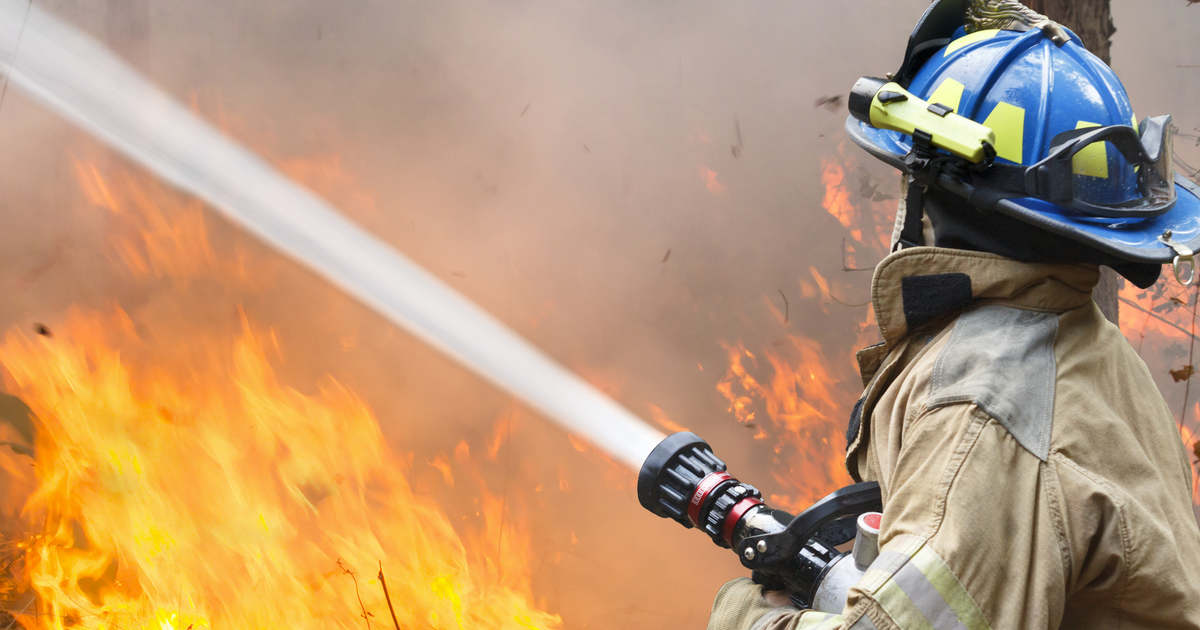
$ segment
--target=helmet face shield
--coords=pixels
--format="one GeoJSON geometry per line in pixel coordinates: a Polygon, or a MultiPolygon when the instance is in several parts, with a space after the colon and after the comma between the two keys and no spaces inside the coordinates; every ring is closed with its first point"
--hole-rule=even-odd
{"type": "Polygon", "coordinates": [[[1083,128],[1065,132],[1052,139],[1048,156],[1025,170],[1023,192],[1090,216],[1125,218],[1157,216],[1171,209],[1176,200],[1172,159],[1172,129],[1170,115],[1145,119],[1141,126],[1141,134],[1128,124],[1083,128]],[[1138,194],[1131,196],[1120,183],[1122,177],[1136,178],[1138,194]]]}
{"type": "Polygon", "coordinates": [[[1172,204],[1176,201],[1177,193],[1173,160],[1174,153],[1173,148],[1175,128],[1171,123],[1171,115],[1162,115],[1143,120],[1141,138],[1143,147],[1150,161],[1150,166],[1143,165],[1139,171],[1139,185],[1146,197],[1157,197],[1172,204]]]}

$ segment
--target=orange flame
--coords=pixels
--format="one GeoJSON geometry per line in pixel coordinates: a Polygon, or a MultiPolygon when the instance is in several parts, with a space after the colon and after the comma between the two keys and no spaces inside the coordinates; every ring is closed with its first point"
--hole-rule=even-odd
{"type": "MultiPolygon", "coordinates": [[[[1194,466],[1200,460],[1200,433],[1192,429],[1185,424],[1179,425],[1180,436],[1186,451],[1192,460],[1194,466]]],[[[1194,471],[1192,482],[1192,496],[1193,504],[1200,505],[1200,474],[1194,471]]],[[[1192,407],[1193,417],[1200,417],[1200,403],[1197,403],[1192,407]]]]}
{"type": "Polygon", "coordinates": [[[719,181],[717,172],[707,167],[701,167],[700,173],[706,188],[712,195],[719,195],[725,193],[726,187],[719,181]]]}
{"type": "MultiPolygon", "coordinates": [[[[738,423],[754,431],[753,438],[773,443],[775,478],[789,492],[769,498],[775,503],[792,510],[805,508],[810,502],[850,480],[843,463],[842,436],[852,404],[860,392],[860,380],[846,371],[850,363],[831,364],[818,342],[802,336],[789,335],[772,348],[757,354],[741,343],[724,344],[729,366],[716,388],[729,404],[728,410],[738,423]]],[[[873,211],[865,214],[856,209],[846,178],[847,168],[840,159],[826,158],[822,160],[823,208],[846,229],[851,240],[843,264],[855,265],[855,255],[863,251],[885,256],[890,240],[890,221],[895,207],[886,208],[888,196],[878,194],[867,200],[873,211]],[[872,231],[878,244],[863,242],[864,229],[872,231]]],[[[800,300],[816,300],[822,312],[830,316],[834,303],[843,308],[860,308],[868,305],[848,303],[835,295],[833,282],[812,265],[806,277],[798,279],[800,300]]],[[[878,337],[872,312],[868,307],[853,331],[862,346],[878,337]]],[[[787,326],[791,321],[790,313],[775,305],[774,295],[763,298],[777,325],[787,326]]]]}
{"type": "Polygon", "coordinates": [[[138,279],[169,278],[180,283],[199,277],[211,277],[215,273],[224,279],[246,287],[252,284],[241,252],[223,258],[214,252],[208,236],[202,203],[195,200],[186,200],[169,192],[165,186],[151,180],[134,178],[131,174],[124,174],[113,181],[106,180],[95,165],[76,160],[73,164],[77,180],[86,199],[93,205],[108,211],[121,220],[111,243],[117,260],[138,279]],[[178,205],[169,216],[160,212],[159,203],[164,198],[172,199],[178,205]]]}
{"type": "Polygon", "coordinates": [[[894,185],[876,181],[869,175],[870,171],[858,163],[857,158],[847,155],[845,143],[839,145],[838,156],[822,158],[821,182],[824,188],[823,208],[846,229],[850,238],[846,245],[845,262],[854,268],[859,265],[858,254],[868,254],[880,259],[889,252],[893,223],[896,212],[898,192],[894,185]],[[847,180],[847,172],[858,172],[861,178],[855,190],[847,180]],[[871,235],[873,240],[864,240],[864,235],[871,235]]]}
{"type": "Polygon", "coordinates": [[[790,493],[770,496],[771,501],[786,509],[802,509],[831,490],[848,482],[840,450],[834,443],[844,427],[853,396],[831,372],[830,367],[817,342],[793,335],[779,352],[766,352],[763,361],[741,344],[725,345],[730,366],[716,388],[729,402],[729,410],[740,423],[755,431],[755,439],[773,438],[773,451],[779,463],[775,468],[774,478],[790,493]]]}
{"type": "Polygon", "coordinates": [[[863,233],[859,225],[860,217],[850,200],[850,194],[845,182],[845,170],[839,162],[826,158],[822,158],[822,182],[825,188],[824,198],[822,204],[825,210],[849,230],[855,241],[861,241],[863,233]]]}
{"type": "MultiPolygon", "coordinates": [[[[0,495],[0,517],[15,516],[23,525],[4,524],[8,534],[25,529],[34,534],[15,543],[20,569],[15,576],[0,575],[0,598],[27,588],[37,596],[19,621],[31,630],[102,629],[177,630],[211,628],[360,628],[362,623],[393,624],[378,573],[384,575],[397,621],[403,628],[541,630],[561,627],[561,619],[537,606],[531,591],[531,552],[520,514],[480,487],[480,528],[459,533],[435,500],[414,491],[407,473],[412,459],[389,450],[374,414],[352,391],[330,378],[315,392],[298,391],[280,380],[274,368],[284,343],[242,314],[240,331],[231,339],[212,332],[183,335],[168,351],[141,338],[131,318],[119,308],[108,315],[72,310],[48,337],[10,330],[0,343],[6,388],[28,404],[36,418],[36,439],[31,457],[0,446],[0,476],[10,489],[27,480],[24,490],[0,495]]],[[[92,165],[80,162],[75,167],[87,199],[121,218],[125,231],[114,240],[121,259],[138,277],[181,279],[239,274],[240,264],[227,265],[209,244],[199,206],[173,208],[168,219],[160,210],[175,195],[130,177],[108,180],[92,165]]],[[[462,488],[469,447],[463,442],[451,458],[435,454],[429,463],[448,485],[462,488]]]]}

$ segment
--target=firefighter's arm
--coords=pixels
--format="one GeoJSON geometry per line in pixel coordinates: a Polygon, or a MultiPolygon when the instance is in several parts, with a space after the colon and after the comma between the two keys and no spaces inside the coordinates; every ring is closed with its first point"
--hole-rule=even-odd
{"type": "Polygon", "coordinates": [[[904,429],[903,444],[891,457],[880,540],[881,552],[860,583],[852,588],[841,616],[769,606],[762,598],[758,588],[746,579],[728,583],[717,598],[708,630],[903,630],[947,627],[974,630],[1006,628],[1050,629],[1059,627],[1065,599],[1065,576],[1055,506],[1059,500],[1042,484],[1042,462],[1020,446],[1006,429],[973,404],[961,403],[931,410],[912,419],[904,429]]]}
{"type": "Polygon", "coordinates": [[[777,602],[768,601],[759,585],[746,578],[739,578],[725,584],[718,593],[708,625],[706,630],[806,630],[818,628],[829,630],[840,627],[841,616],[808,611],[802,611],[790,606],[776,606],[777,602]]]}
{"type": "Polygon", "coordinates": [[[1061,499],[1048,479],[1047,464],[1021,445],[1001,423],[971,401],[927,409],[906,418],[898,446],[881,458],[886,475],[880,556],[848,598],[846,613],[850,622],[857,616],[871,620],[865,627],[998,629],[1003,628],[1058,629],[1065,605],[1067,582],[1061,499]]]}

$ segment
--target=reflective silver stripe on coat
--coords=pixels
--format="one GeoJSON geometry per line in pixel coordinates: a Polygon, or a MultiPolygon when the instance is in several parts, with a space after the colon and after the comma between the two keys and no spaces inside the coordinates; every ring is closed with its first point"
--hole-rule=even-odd
{"type": "MultiPolygon", "coordinates": [[[[887,546],[880,558],[889,566],[869,568],[868,573],[888,578],[874,581],[865,579],[862,589],[884,613],[904,630],[991,630],[989,624],[976,603],[947,565],[929,544],[925,542],[897,569],[893,569],[897,554],[887,546]]],[[[902,541],[902,546],[909,547],[910,541],[902,541]]],[[[851,629],[858,628],[861,618],[851,629]]]]}
{"type": "Polygon", "coordinates": [[[893,577],[894,581],[912,603],[922,614],[934,630],[966,630],[965,626],[959,621],[957,615],[943,599],[937,590],[914,564],[910,562],[893,577]]]}
{"type": "Polygon", "coordinates": [[[1058,329],[1058,315],[1001,306],[989,305],[970,310],[958,317],[946,345],[935,363],[930,386],[929,408],[962,402],[972,402],[1004,426],[1022,447],[1043,461],[1047,458],[1050,444],[1055,390],[1056,366],[1053,347],[1058,329]]]}

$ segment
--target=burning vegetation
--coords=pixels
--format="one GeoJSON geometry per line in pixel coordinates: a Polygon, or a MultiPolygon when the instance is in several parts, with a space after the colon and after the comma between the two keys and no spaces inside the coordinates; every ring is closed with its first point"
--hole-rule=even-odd
{"type": "MultiPolygon", "coordinates": [[[[843,462],[844,435],[848,412],[862,388],[851,348],[826,348],[819,339],[789,332],[764,348],[749,347],[743,340],[723,344],[729,365],[715,388],[728,403],[728,410],[738,424],[752,431],[753,438],[768,446],[775,492],[769,493],[768,500],[786,510],[799,511],[834,489],[851,483],[843,462]]],[[[887,253],[890,236],[890,217],[895,211],[895,200],[887,195],[861,193],[864,186],[881,187],[842,146],[837,155],[822,160],[821,181],[823,185],[822,206],[843,231],[843,267],[835,278],[829,278],[813,265],[790,292],[805,307],[819,309],[824,317],[847,315],[859,321],[854,328],[860,347],[876,341],[872,311],[867,301],[853,303],[840,296],[847,292],[862,293],[867,276],[858,274],[857,264],[865,264],[867,271],[887,253]],[[857,173],[863,186],[854,188],[847,173],[857,173]]],[[[781,289],[774,295],[764,296],[764,310],[770,314],[771,324],[787,330],[791,321],[791,303],[781,289]]]]}
{"type": "MultiPolygon", "coordinates": [[[[201,313],[174,323],[165,339],[117,306],[106,310],[75,309],[60,318],[7,331],[0,345],[5,390],[16,396],[0,401],[0,514],[6,535],[0,546],[0,606],[10,613],[0,623],[33,630],[70,628],[175,630],[226,627],[354,628],[358,627],[543,629],[565,626],[533,591],[535,549],[522,512],[488,487],[478,461],[495,461],[512,431],[512,419],[497,423],[478,454],[463,440],[450,452],[422,456],[444,486],[474,497],[476,518],[465,526],[414,484],[418,459],[388,447],[376,415],[352,389],[328,376],[313,392],[295,388],[279,371],[294,344],[240,309],[234,326],[215,326],[201,313]]],[[[893,198],[844,152],[822,162],[823,204],[844,234],[844,254],[855,259],[828,275],[815,266],[753,307],[785,334],[762,346],[739,340],[721,343],[727,365],[709,378],[748,440],[771,460],[770,502],[797,511],[847,481],[841,455],[845,416],[861,387],[848,348],[827,346],[820,340],[789,331],[794,317],[854,315],[860,346],[875,341],[870,307],[843,298],[862,293],[867,276],[855,271],[885,256],[893,198]]],[[[250,253],[213,244],[200,205],[136,173],[80,160],[72,168],[86,202],[109,215],[112,259],[140,281],[165,283],[173,291],[202,295],[213,280],[249,296],[268,290],[272,266],[250,253]]],[[[1124,290],[1126,334],[1145,357],[1187,366],[1195,294],[1164,281],[1149,291],[1124,290]]],[[[291,169],[321,186],[339,186],[337,165],[301,162],[291,169]]],[[[1180,436],[1191,447],[1200,402],[1190,400],[1180,436]]],[[[650,417],[667,431],[683,430],[661,407],[650,405],[650,417]]],[[[561,470],[556,490],[571,492],[570,475],[561,470]]],[[[574,451],[596,455],[583,441],[568,437],[574,451]]],[[[606,465],[628,483],[624,469],[610,461],[606,465]]],[[[1175,379],[1188,382],[1193,374],[1180,368],[1175,379]]]]}
{"type": "MultiPolygon", "coordinates": [[[[112,307],[42,313],[12,326],[0,340],[3,389],[16,396],[0,398],[0,627],[182,630],[212,628],[561,628],[588,606],[620,619],[700,619],[716,584],[730,576],[725,564],[703,585],[696,578],[660,608],[614,607],[602,582],[623,580],[641,592],[656,582],[619,562],[599,563],[627,550],[603,547],[587,556],[572,547],[589,533],[564,527],[556,548],[536,537],[522,509],[485,482],[483,468],[500,456],[513,428],[512,418],[494,424],[482,447],[465,439],[433,453],[389,446],[380,425],[411,420],[369,407],[366,394],[329,376],[316,388],[300,387],[289,372],[307,342],[250,305],[215,325],[209,307],[234,293],[265,302],[281,265],[272,257],[225,246],[210,233],[202,205],[109,160],[77,160],[68,168],[109,236],[107,263],[126,269],[139,287],[116,296],[112,307]],[[182,295],[168,325],[146,325],[136,312],[150,291],[182,295]],[[535,581],[537,570],[564,557],[578,567],[560,595],[535,581]],[[426,474],[473,506],[466,520],[421,486],[426,474]]],[[[754,464],[772,503],[794,511],[847,481],[842,461],[846,416],[861,388],[846,335],[865,345],[876,341],[867,295],[870,268],[887,253],[897,186],[843,148],[804,164],[802,176],[787,168],[810,143],[764,143],[761,130],[795,128],[795,118],[744,117],[749,146],[737,118],[729,144],[704,137],[693,154],[657,153],[627,168],[628,151],[594,141],[624,121],[567,111],[571,125],[548,128],[588,162],[568,162],[582,174],[537,170],[531,181],[479,158],[481,174],[453,171],[450,180],[471,180],[487,203],[533,206],[552,197],[503,197],[496,189],[539,189],[556,181],[598,196],[605,211],[642,210],[651,198],[641,189],[692,190],[715,200],[708,216],[691,196],[661,213],[685,218],[661,231],[687,232],[693,222],[708,221],[711,239],[654,240],[651,278],[670,277],[674,285],[645,283],[637,297],[685,286],[685,296],[667,304],[672,312],[703,305],[708,276],[723,266],[759,296],[732,307],[720,333],[699,340],[716,358],[699,353],[693,409],[672,400],[646,408],[662,429],[707,432],[723,423],[743,438],[754,464]],[[717,239],[732,231],[719,211],[748,201],[769,206],[769,229],[734,233],[766,251],[771,268],[798,261],[787,284],[761,281],[767,266],[704,260],[736,245],[717,239]],[[758,238],[809,230],[842,245],[828,256],[805,251],[785,260],[758,238]],[[786,190],[786,203],[747,196],[747,190],[786,190]],[[814,229],[818,204],[830,215],[814,229]],[[805,187],[797,196],[790,186],[798,178],[805,187]]],[[[1125,286],[1122,326],[1181,415],[1181,440],[1193,448],[1200,405],[1191,389],[1196,294],[1165,279],[1148,292],[1125,286]]],[[[620,517],[654,532],[633,498],[629,470],[607,463],[601,485],[570,469],[520,491],[582,495],[601,486],[626,490],[620,517]]],[[[331,198],[371,207],[359,189],[345,187],[333,158],[280,165],[285,172],[331,198]]],[[[700,60],[662,68],[662,85],[687,84],[669,110],[670,120],[714,96],[686,88],[711,85],[715,64],[700,60]]],[[[490,82],[460,81],[485,92],[486,102],[518,97],[513,116],[531,127],[558,104],[549,94],[531,108],[523,87],[495,90],[490,82]]],[[[540,300],[504,317],[545,321],[554,309],[540,300]]],[[[413,153],[450,148],[457,164],[464,147],[434,134],[413,153]]],[[[706,39],[715,61],[755,47],[733,40],[723,49],[706,39]]],[[[496,158],[514,164],[531,156],[497,143],[496,158]]],[[[538,59],[535,84],[562,89],[538,59]]],[[[600,456],[578,439],[562,437],[574,455],[600,456]]],[[[629,86],[596,81],[599,90],[626,99],[629,86]]],[[[526,33],[487,22],[477,36],[526,33]]],[[[512,273],[529,275],[555,262],[548,256],[512,273]]],[[[351,331],[339,341],[345,349],[368,343],[351,331]]],[[[830,114],[829,127],[807,126],[805,131],[840,129],[840,115],[830,114]]],[[[524,68],[520,59],[494,58],[506,68],[524,68]]],[[[30,283],[54,263],[52,259],[29,273],[30,283]]],[[[534,220],[553,225],[558,207],[534,220]]],[[[656,136],[646,145],[667,146],[675,139],[656,136]]],[[[441,110],[455,93],[429,101],[441,110]]],[[[574,59],[565,69],[573,79],[581,70],[574,59]]],[[[607,66],[581,73],[596,78],[607,66]]],[[[633,211],[612,220],[633,222],[633,211]]],[[[510,24],[527,25],[523,12],[510,24]]],[[[516,250],[530,244],[513,236],[516,250]]]]}
{"type": "MultiPolygon", "coordinates": [[[[6,389],[30,406],[36,437],[0,422],[1,511],[6,536],[0,549],[0,601],[26,629],[362,628],[398,627],[532,629],[559,628],[561,619],[538,605],[531,591],[528,541],[511,506],[479,487],[476,526],[457,529],[438,503],[412,489],[412,457],[388,449],[375,415],[354,392],[330,377],[315,391],[300,391],[281,381],[275,368],[288,352],[288,344],[244,314],[229,335],[198,321],[163,345],[161,337],[148,340],[120,307],[108,312],[74,310],[55,324],[52,337],[16,329],[6,332],[0,350],[6,389]]],[[[213,255],[199,206],[159,210],[180,197],[129,176],[108,181],[94,165],[80,162],[75,172],[90,201],[121,218],[115,255],[138,277],[167,277],[178,287],[202,275],[252,285],[245,261],[213,255]]],[[[440,460],[446,479],[471,479],[469,457],[440,460]]],[[[460,492],[472,492],[471,483],[458,483],[460,492]]]]}

